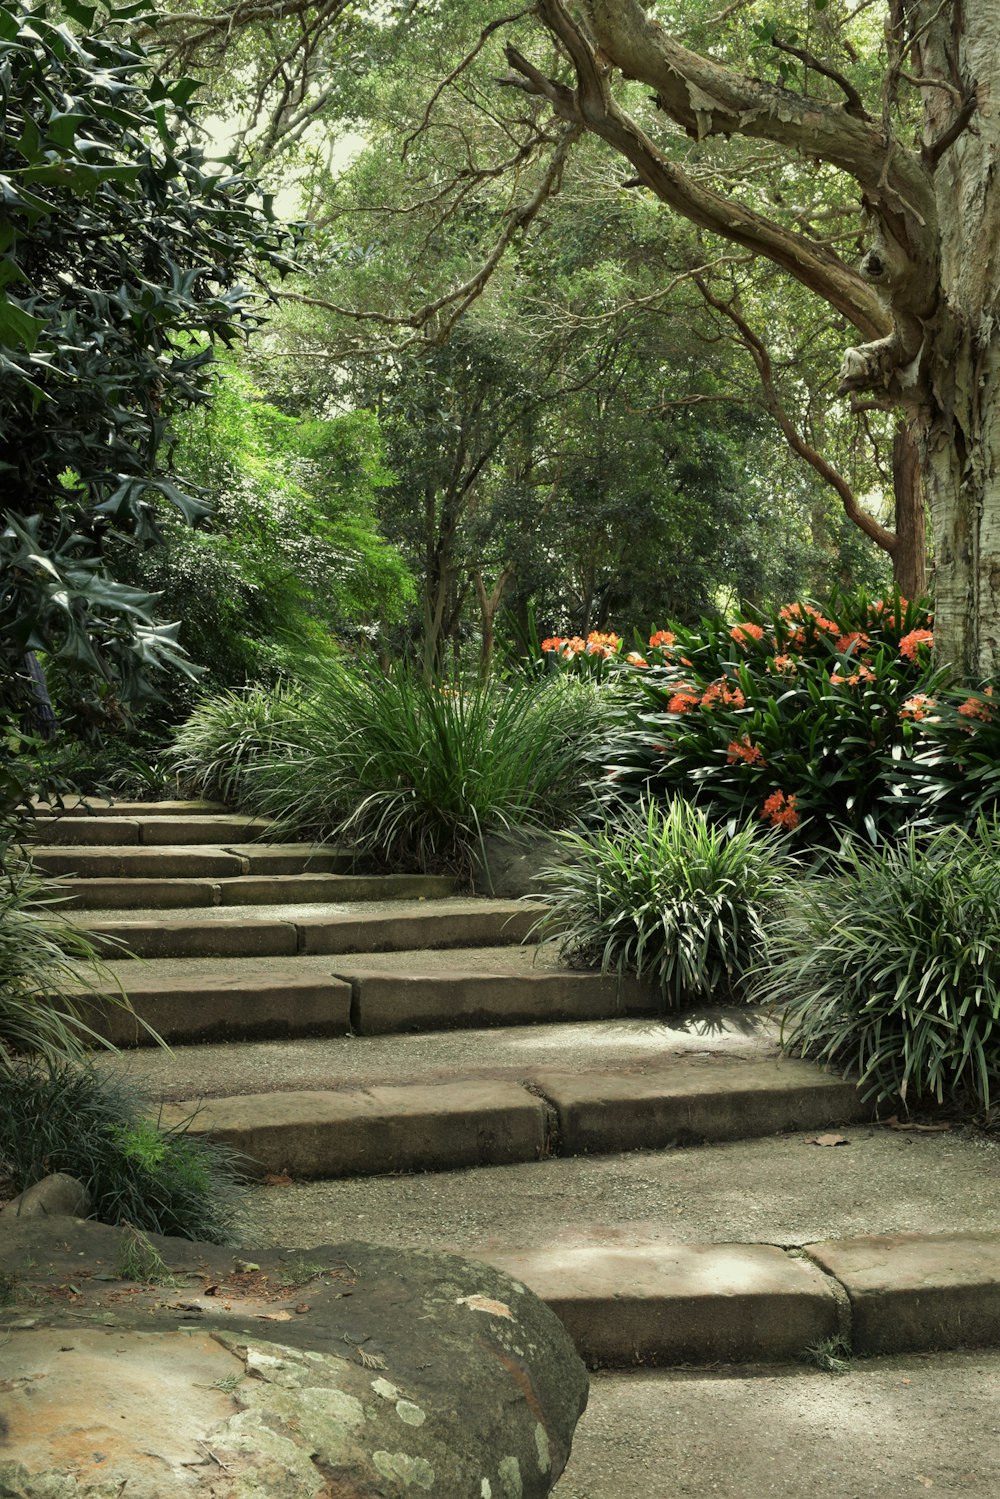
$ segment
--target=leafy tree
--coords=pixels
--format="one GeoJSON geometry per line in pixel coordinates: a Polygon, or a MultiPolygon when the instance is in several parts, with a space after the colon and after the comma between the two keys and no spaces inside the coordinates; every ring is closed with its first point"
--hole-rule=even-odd
{"type": "Polygon", "coordinates": [[[209,670],[217,686],[229,687],[272,674],[291,650],[329,651],[333,635],[372,637],[401,618],[413,597],[413,583],[398,552],[382,538],[375,516],[381,494],[394,480],[385,463],[381,433],[373,413],[360,409],[329,418],[297,419],[264,400],[245,371],[228,355],[217,362],[212,401],[181,414],[173,425],[174,460],[196,481],[212,512],[197,528],[163,514],[161,542],[148,548],[126,540],[113,547],[107,561],[117,579],[158,593],[160,609],[181,620],[180,643],[194,661],[209,670]]]}
{"type": "Polygon", "coordinates": [[[30,652],[44,652],[66,674],[78,724],[100,714],[102,697],[134,698],[150,691],[149,672],[180,662],[175,627],[155,624],[150,594],[112,579],[102,560],[109,540],[127,534],[148,542],[159,535],[158,501],[193,522],[205,508],[173,471],[163,441],[171,416],[206,399],[213,342],[234,343],[258,327],[262,274],[288,270],[287,240],[236,161],[211,162],[197,141],[187,106],[197,86],[191,78],[166,79],[131,37],[139,18],[154,19],[144,1],[102,13],[78,0],[48,5],[9,0],[0,7],[0,193],[3,203],[0,252],[0,460],[5,496],[0,538],[0,706],[15,714],[35,699],[24,665],[30,652]]]}

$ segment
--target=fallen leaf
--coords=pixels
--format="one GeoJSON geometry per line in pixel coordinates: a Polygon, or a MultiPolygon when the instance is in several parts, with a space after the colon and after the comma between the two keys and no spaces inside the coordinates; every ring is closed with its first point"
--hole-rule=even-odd
{"type": "Polygon", "coordinates": [[[281,1322],[291,1319],[291,1313],[283,1310],[271,1313],[260,1313],[261,1320],[269,1320],[281,1322]]]}
{"type": "Polygon", "coordinates": [[[913,1384],[911,1379],[903,1377],[905,1378],[901,1378],[900,1383],[903,1385],[909,1385],[913,1384]]]}
{"type": "Polygon", "coordinates": [[[301,1303],[295,1307],[295,1312],[298,1314],[304,1314],[310,1312],[310,1304],[306,1303],[301,1303]]]}
{"type": "Polygon", "coordinates": [[[915,1475],[916,1479],[923,1487],[928,1488],[933,1487],[933,1480],[927,1476],[918,1474],[919,1475],[915,1475]]]}
{"type": "Polygon", "coordinates": [[[219,1292],[219,1288],[218,1284],[211,1284],[205,1286],[203,1293],[206,1296],[216,1296],[219,1292]]]}
{"type": "Polygon", "coordinates": [[[848,1139],[842,1135],[830,1133],[812,1138],[809,1142],[815,1145],[827,1147],[844,1146],[849,1144],[848,1139]]]}

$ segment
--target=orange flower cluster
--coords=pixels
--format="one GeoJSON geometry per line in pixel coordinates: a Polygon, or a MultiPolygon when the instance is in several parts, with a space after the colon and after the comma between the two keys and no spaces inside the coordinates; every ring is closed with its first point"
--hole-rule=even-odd
{"type": "Polygon", "coordinates": [[[765,633],[762,626],[753,622],[744,622],[733,627],[730,631],[731,638],[738,644],[745,647],[752,641],[758,642],[763,639],[765,633]]]}
{"type": "Polygon", "coordinates": [[[915,663],[921,647],[925,646],[932,647],[934,639],[933,631],[926,629],[914,629],[901,639],[899,647],[900,655],[905,659],[915,663]]]}
{"type": "Polygon", "coordinates": [[[787,675],[792,675],[796,673],[798,669],[797,663],[793,657],[787,654],[781,654],[774,657],[772,662],[768,668],[769,672],[773,668],[777,673],[787,675]]]}
{"type": "Polygon", "coordinates": [[[991,721],[991,709],[989,704],[979,698],[970,697],[959,706],[957,711],[961,716],[987,722],[991,721]]]}
{"type": "Polygon", "coordinates": [[[681,714],[689,712],[699,705],[701,698],[699,692],[689,684],[680,684],[675,692],[668,701],[667,712],[681,714]]]}
{"type": "Polygon", "coordinates": [[[841,628],[832,621],[821,615],[818,611],[808,604],[793,603],[782,608],[778,615],[787,624],[791,624],[794,628],[792,634],[804,637],[802,627],[811,622],[816,629],[839,637],[841,628]]]}
{"type": "MultiPolygon", "coordinates": [[[[936,700],[926,694],[915,694],[904,702],[900,710],[900,718],[918,721],[928,718],[930,711],[937,706],[936,700]]],[[[932,718],[932,722],[937,720],[932,718]]]]}
{"type": "Polygon", "coordinates": [[[853,647],[857,647],[857,654],[869,648],[870,642],[869,636],[863,632],[854,631],[841,636],[836,643],[836,648],[839,653],[845,653],[853,647]]]}
{"type": "Polygon", "coordinates": [[[712,708],[719,704],[726,707],[741,708],[745,706],[745,697],[741,689],[732,683],[730,679],[723,677],[710,685],[701,697],[700,702],[703,707],[712,708]]]}
{"type": "Polygon", "coordinates": [[[760,816],[774,826],[779,826],[791,830],[798,826],[799,818],[796,809],[796,795],[777,790],[764,801],[760,816]]]}
{"type": "Polygon", "coordinates": [[[762,765],[766,763],[760,747],[752,743],[747,735],[743,735],[739,740],[731,741],[727,748],[727,761],[734,764],[740,762],[751,765],[762,765]]]}
{"type": "Polygon", "coordinates": [[[617,653],[622,638],[612,633],[604,634],[593,630],[588,636],[585,642],[580,636],[568,637],[550,637],[542,641],[540,645],[542,652],[555,652],[563,661],[571,661],[578,654],[596,655],[602,658],[607,658],[617,653]]]}
{"type": "Polygon", "coordinates": [[[632,666],[638,668],[648,668],[649,662],[635,651],[628,653],[626,659],[627,663],[632,666]]]}
{"type": "Polygon", "coordinates": [[[654,648],[659,647],[665,647],[674,644],[676,636],[671,632],[666,630],[659,630],[649,637],[649,645],[654,648]]]}
{"type": "Polygon", "coordinates": [[[832,685],[842,685],[846,684],[854,686],[864,683],[870,683],[876,680],[875,674],[866,664],[860,663],[856,670],[845,676],[838,672],[831,673],[829,680],[832,685]]]}

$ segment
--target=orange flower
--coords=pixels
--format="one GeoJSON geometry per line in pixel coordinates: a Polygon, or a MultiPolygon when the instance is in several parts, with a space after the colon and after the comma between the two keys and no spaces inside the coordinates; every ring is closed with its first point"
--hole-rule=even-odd
{"type": "Polygon", "coordinates": [[[649,637],[649,643],[650,647],[663,647],[672,645],[675,641],[675,636],[672,632],[664,630],[659,630],[649,637]]]}
{"type": "Polygon", "coordinates": [[[612,632],[606,634],[596,631],[591,631],[587,638],[588,647],[594,647],[603,646],[612,651],[617,650],[621,642],[621,638],[612,632]]]}
{"type": "Polygon", "coordinates": [[[740,762],[752,765],[765,765],[765,761],[763,753],[759,747],[751,742],[748,735],[744,735],[738,740],[731,741],[727,748],[727,759],[730,764],[740,762]]]}
{"type": "Polygon", "coordinates": [[[708,708],[712,708],[720,704],[727,707],[740,708],[745,707],[745,698],[742,690],[728,679],[724,677],[711,684],[701,697],[701,706],[708,708]]]}
{"type": "Polygon", "coordinates": [[[759,624],[752,622],[746,622],[733,627],[730,631],[731,638],[742,646],[748,646],[751,641],[760,641],[764,636],[764,630],[759,624]]]}
{"type": "Polygon", "coordinates": [[[934,636],[932,631],[927,629],[914,629],[901,639],[899,646],[900,655],[911,662],[916,662],[920,647],[933,645],[934,636]]]}
{"type": "Polygon", "coordinates": [[[796,809],[796,795],[777,790],[764,801],[761,813],[762,818],[770,822],[771,826],[778,826],[792,830],[798,825],[799,819],[796,809]]]}
{"type": "Polygon", "coordinates": [[[628,664],[636,668],[648,668],[648,661],[636,652],[629,652],[626,658],[628,664]]]}
{"type": "Polygon", "coordinates": [[[970,697],[958,707],[958,713],[964,717],[977,719],[989,723],[991,715],[989,705],[981,699],[974,697],[970,697]]]}
{"type": "Polygon", "coordinates": [[[682,684],[668,701],[667,712],[680,714],[689,712],[699,705],[700,697],[698,692],[688,684],[682,684]]]}
{"type": "Polygon", "coordinates": [[[540,646],[541,652],[559,651],[566,642],[563,637],[551,637],[542,641],[540,646]]]}
{"type": "Polygon", "coordinates": [[[772,665],[774,670],[781,674],[791,675],[797,672],[797,664],[792,656],[785,654],[774,656],[772,663],[767,669],[771,671],[772,665]]]}
{"type": "Polygon", "coordinates": [[[832,621],[819,614],[812,606],[795,603],[784,606],[779,612],[779,617],[788,624],[796,626],[807,624],[811,621],[816,629],[836,635],[840,635],[840,628],[832,621]]]}
{"type": "MultiPolygon", "coordinates": [[[[918,721],[927,718],[930,710],[937,706],[936,700],[925,694],[915,694],[904,702],[900,710],[900,718],[918,721]]],[[[937,719],[931,719],[932,723],[937,719]]]]}
{"type": "Polygon", "coordinates": [[[845,653],[856,645],[858,654],[867,649],[870,643],[868,635],[859,631],[854,631],[843,635],[836,641],[836,648],[839,653],[845,653]]]}

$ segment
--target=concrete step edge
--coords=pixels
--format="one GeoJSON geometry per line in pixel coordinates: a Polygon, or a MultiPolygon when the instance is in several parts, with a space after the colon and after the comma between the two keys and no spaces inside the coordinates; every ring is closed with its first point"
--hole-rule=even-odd
{"type": "Polygon", "coordinates": [[[761,1244],[560,1245],[527,1251],[462,1250],[506,1272],[544,1299],[566,1325],[582,1357],[593,1367],[756,1362],[808,1358],[815,1363],[825,1347],[843,1358],[1000,1346],[1000,1233],[864,1235],[792,1248],[761,1244]]]}
{"type": "Polygon", "coordinates": [[[632,1097],[618,1073],[584,1072],[574,1075],[575,1116],[568,1119],[552,1094],[550,1073],[527,1070],[519,1082],[468,1075],[455,1080],[261,1093],[178,1101],[163,1105],[165,1119],[174,1123],[190,1118],[194,1131],[217,1138],[246,1155],[256,1173],[327,1179],[411,1170],[433,1171],[540,1158],[650,1150],[814,1128],[870,1116],[852,1083],[835,1080],[806,1062],[722,1060],[707,1070],[696,1059],[679,1057],[652,1073],[638,1075],[632,1097]],[[482,1146],[484,1122],[498,1097],[507,1112],[528,1112],[539,1125],[526,1154],[514,1155],[482,1146]]]}
{"type": "Polygon", "coordinates": [[[444,898],[456,893],[456,881],[446,876],[403,875],[378,875],[332,872],[304,873],[282,874],[240,874],[213,878],[136,876],[55,876],[67,907],[78,910],[179,909],[233,905],[274,905],[285,901],[296,904],[305,902],[419,898],[426,899],[444,898]]]}

